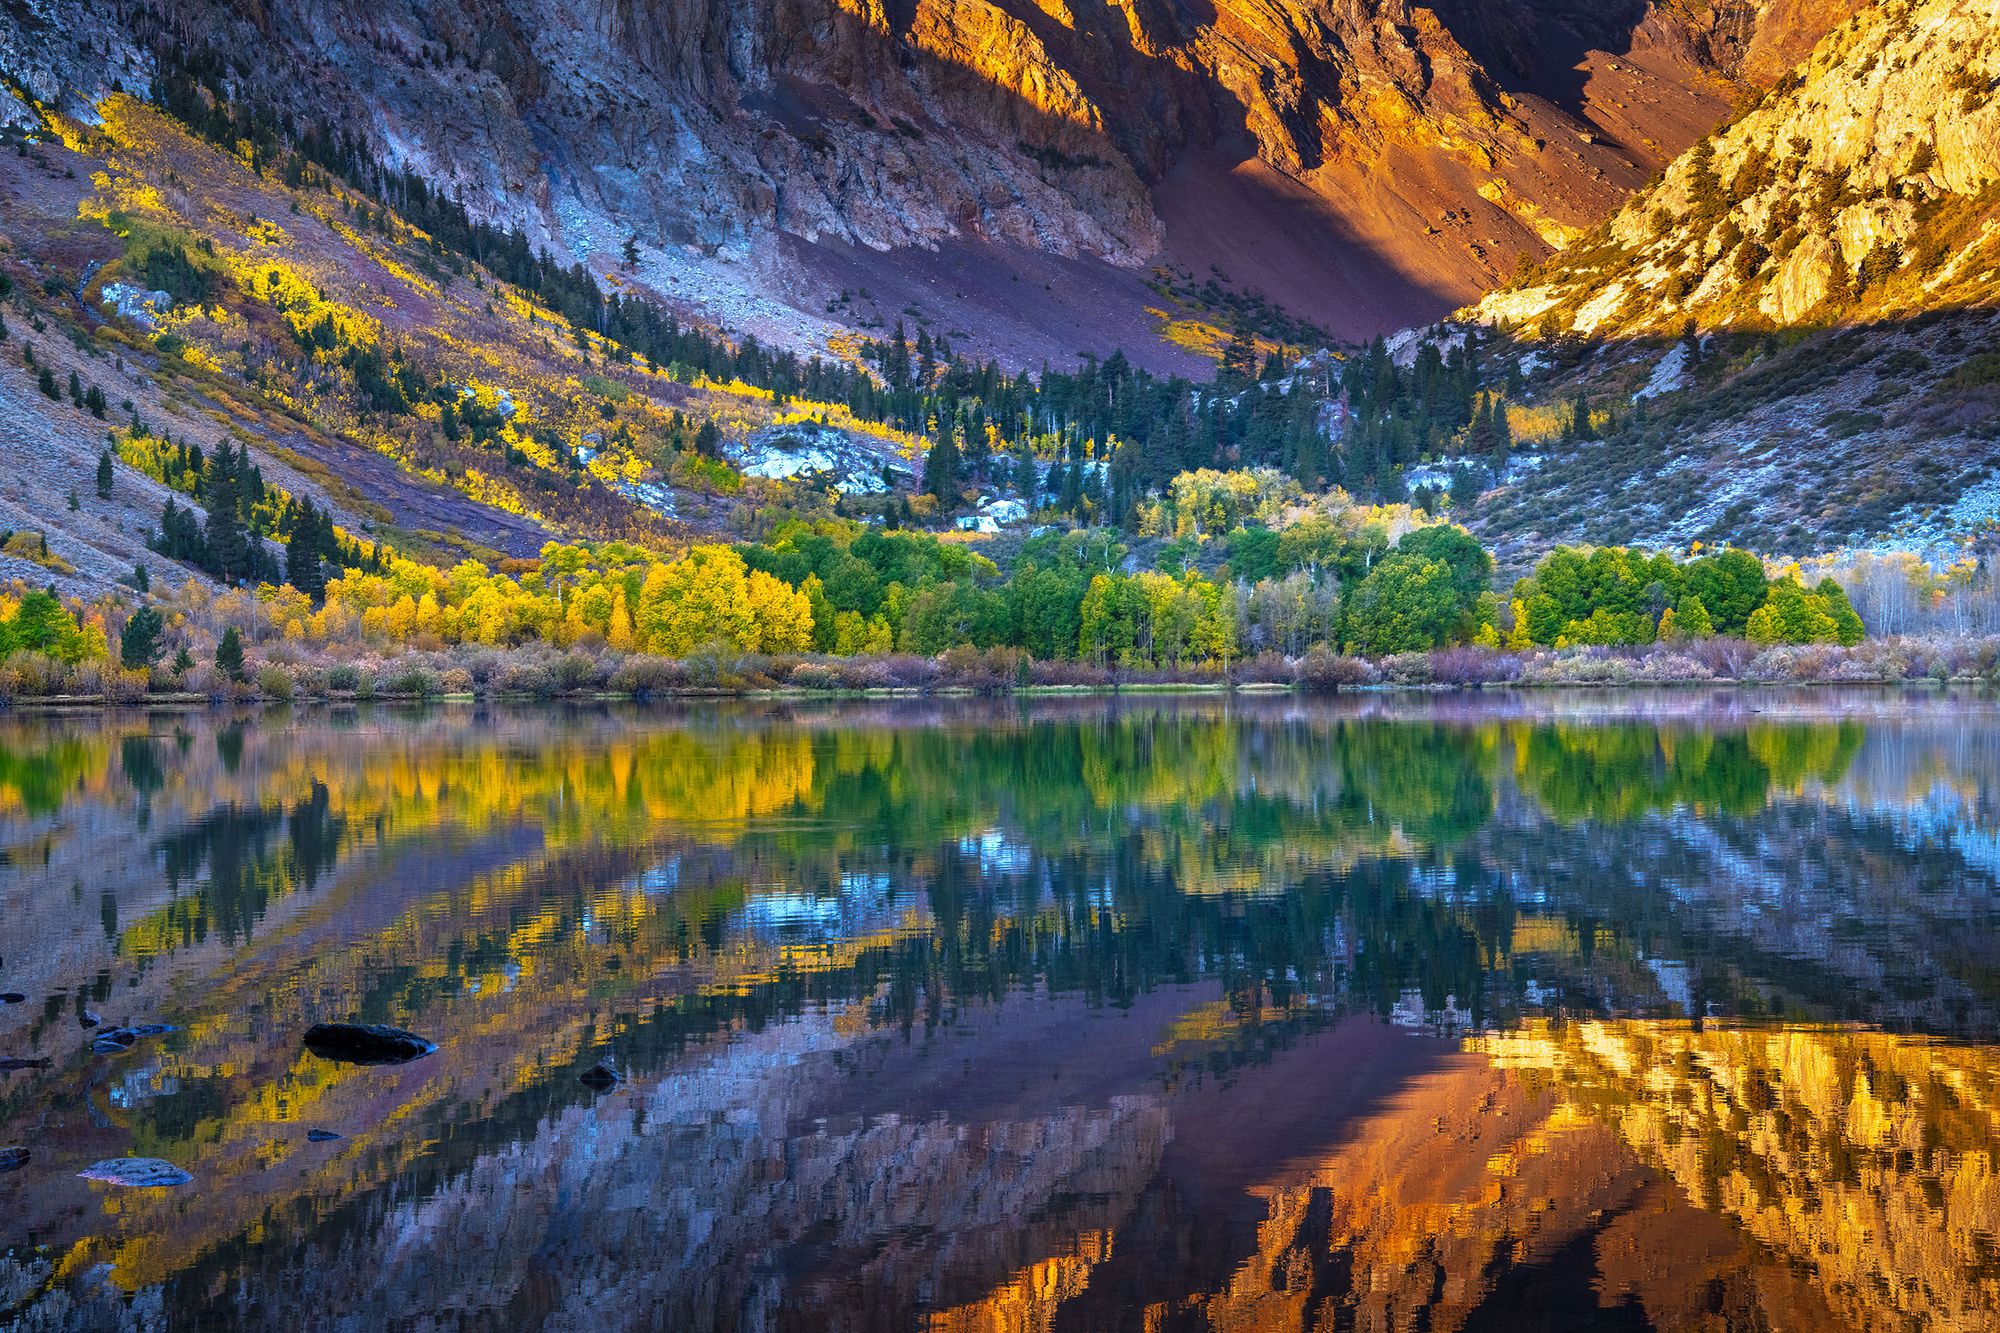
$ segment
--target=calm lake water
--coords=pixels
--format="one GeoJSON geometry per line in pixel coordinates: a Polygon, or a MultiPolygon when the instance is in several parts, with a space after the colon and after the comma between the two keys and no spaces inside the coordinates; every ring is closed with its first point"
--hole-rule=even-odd
{"type": "Polygon", "coordinates": [[[463,707],[0,720],[0,991],[0,1058],[49,1062],[0,1074],[0,1142],[30,1155],[0,1178],[0,1327],[960,1330],[1995,1329],[2000,1307],[2000,706],[1982,696],[1669,692],[1661,695],[908,703],[519,711],[463,707]],[[333,1063],[301,1046],[315,1020],[390,1022],[436,1041],[436,1054],[396,1067],[333,1063]],[[95,1161],[163,1158],[193,1180],[146,1190],[78,1178],[95,1161]],[[174,1029],[94,1050],[92,1021],[174,1029]],[[624,1079],[604,1090],[581,1077],[605,1059],[624,1079]]]}

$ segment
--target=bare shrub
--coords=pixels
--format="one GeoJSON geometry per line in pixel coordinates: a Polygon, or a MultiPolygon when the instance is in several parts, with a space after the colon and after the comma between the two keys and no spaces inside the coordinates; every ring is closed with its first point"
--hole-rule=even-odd
{"type": "Polygon", "coordinates": [[[681,664],[671,659],[654,656],[627,657],[610,678],[609,685],[612,690],[642,699],[672,694],[686,684],[686,673],[681,664]]]}
{"type": "Polygon", "coordinates": [[[1362,658],[1337,655],[1323,647],[1317,646],[1299,660],[1294,669],[1294,678],[1299,687],[1309,692],[1324,693],[1346,688],[1355,688],[1376,683],[1382,678],[1375,668],[1362,658]]]}
{"type": "Polygon", "coordinates": [[[1522,660],[1516,655],[1471,645],[1438,650],[1430,655],[1430,676],[1435,683],[1462,686],[1468,686],[1512,682],[1520,675],[1522,660]]]}
{"type": "Polygon", "coordinates": [[[1036,661],[1031,667],[1031,681],[1035,686],[1061,688],[1106,688],[1114,682],[1114,677],[1108,669],[1088,662],[1073,660],[1036,661]]]}

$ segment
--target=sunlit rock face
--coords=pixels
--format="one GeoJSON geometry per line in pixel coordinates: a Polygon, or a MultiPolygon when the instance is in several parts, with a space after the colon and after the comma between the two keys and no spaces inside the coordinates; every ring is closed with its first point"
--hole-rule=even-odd
{"type": "Polygon", "coordinates": [[[376,150],[576,257],[612,259],[629,233],[657,254],[645,274],[666,288],[683,247],[743,259],[770,256],[777,235],[877,250],[984,242],[1131,267],[1169,259],[1222,269],[1333,322],[1333,281],[1315,270],[1352,264],[1337,289],[1393,326],[1491,287],[1522,256],[1567,243],[1722,116],[1733,88],[1769,81],[1843,15],[1845,6],[1750,0],[1700,5],[1519,0],[1421,5],[1404,0],[1227,0],[1211,8],[1109,0],[586,0],[450,0],[442,4],[293,0],[116,15],[88,0],[43,0],[44,13],[10,14],[0,60],[40,96],[76,101],[147,76],[149,44],[194,34],[238,61],[236,86],[363,135],[376,150]],[[66,51],[65,32],[109,36],[109,57],[97,39],[66,51]]]}
{"type": "MultiPolygon", "coordinates": [[[[1869,7],[1835,28],[1757,104],[1621,208],[1590,254],[1552,264],[1527,286],[1489,295],[1477,311],[1494,323],[1603,334],[1678,331],[1690,318],[1703,326],[1791,326],[1908,318],[1923,312],[1994,303],[1994,241],[1985,203],[2000,174],[2000,102],[1991,93],[2000,63],[2000,5],[1991,0],[1925,0],[1915,4],[1869,7]]],[[[1797,48],[1779,42],[1763,50],[1792,54],[1797,48]]],[[[1753,70],[1782,58],[1758,53],[1753,70]]]]}

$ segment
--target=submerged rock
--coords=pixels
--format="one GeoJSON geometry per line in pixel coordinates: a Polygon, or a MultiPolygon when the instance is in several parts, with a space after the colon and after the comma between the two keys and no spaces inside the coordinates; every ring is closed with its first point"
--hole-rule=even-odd
{"type": "Polygon", "coordinates": [[[175,1025],[154,1023],[132,1025],[106,1029],[96,1034],[92,1041],[92,1052],[97,1053],[116,1054],[128,1051],[141,1039],[173,1032],[179,1030],[175,1025]]]}
{"type": "Polygon", "coordinates": [[[161,1159],[135,1158],[108,1159],[96,1162],[77,1174],[82,1178],[131,1188],[163,1188],[189,1183],[193,1178],[188,1172],[161,1159]]]}
{"type": "Polygon", "coordinates": [[[326,1142],[338,1140],[343,1137],[340,1133],[317,1128],[308,1129],[306,1137],[309,1142],[326,1142]]]}
{"type": "Polygon", "coordinates": [[[27,998],[24,993],[10,992],[0,992],[0,1003],[17,1004],[25,1002],[27,998]]]}
{"type": "Polygon", "coordinates": [[[11,1146],[0,1150],[0,1173],[12,1172],[26,1165],[30,1156],[29,1152],[25,1147],[11,1146]]]}
{"type": "Polygon", "coordinates": [[[379,1024],[317,1023],[308,1030],[303,1039],[307,1048],[323,1058],[363,1064],[388,1064],[403,1063],[429,1055],[437,1049],[435,1043],[398,1028],[379,1024]]]}
{"type": "Polygon", "coordinates": [[[622,1075],[610,1066],[609,1062],[601,1062],[580,1076],[580,1082],[596,1091],[607,1091],[623,1081],[622,1075]]]}

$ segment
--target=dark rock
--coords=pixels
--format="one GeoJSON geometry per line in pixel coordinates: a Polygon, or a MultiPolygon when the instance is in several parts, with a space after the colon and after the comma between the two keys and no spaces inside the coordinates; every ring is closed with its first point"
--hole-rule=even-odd
{"type": "Polygon", "coordinates": [[[28,1163],[30,1155],[26,1148],[18,1146],[11,1146],[0,1150],[0,1173],[10,1172],[19,1169],[28,1163]]]}
{"type": "Polygon", "coordinates": [[[189,1172],[160,1159],[131,1157],[98,1161],[77,1174],[82,1178],[133,1188],[162,1188],[188,1183],[193,1179],[189,1172]]]}
{"type": "Polygon", "coordinates": [[[341,1139],[342,1135],[336,1132],[316,1128],[308,1130],[306,1137],[308,1141],[317,1143],[333,1141],[341,1139]]]}
{"type": "Polygon", "coordinates": [[[607,1091],[622,1082],[622,1075],[610,1066],[608,1062],[601,1062],[579,1077],[582,1083],[596,1091],[607,1091]]]}
{"type": "Polygon", "coordinates": [[[363,1064],[399,1064],[429,1055],[437,1049],[434,1043],[403,1030],[378,1024],[320,1023],[309,1028],[304,1039],[307,1048],[323,1058],[363,1064]]]}
{"type": "Polygon", "coordinates": [[[96,1028],[102,1025],[103,1020],[91,1010],[85,1009],[80,1012],[79,1019],[80,1025],[86,1029],[96,1028]]]}
{"type": "Polygon", "coordinates": [[[116,1054],[130,1050],[140,1039],[169,1033],[179,1030],[172,1024],[137,1024],[128,1026],[105,1029],[95,1035],[92,1042],[92,1052],[116,1054]]]}
{"type": "Polygon", "coordinates": [[[0,1072],[8,1072],[25,1069],[41,1069],[50,1067],[51,1061],[48,1057],[35,1058],[5,1057],[0,1059],[0,1072]]]}
{"type": "Polygon", "coordinates": [[[0,1003],[17,1004],[25,1002],[27,998],[23,993],[8,991],[10,992],[0,992],[0,1003]]]}

